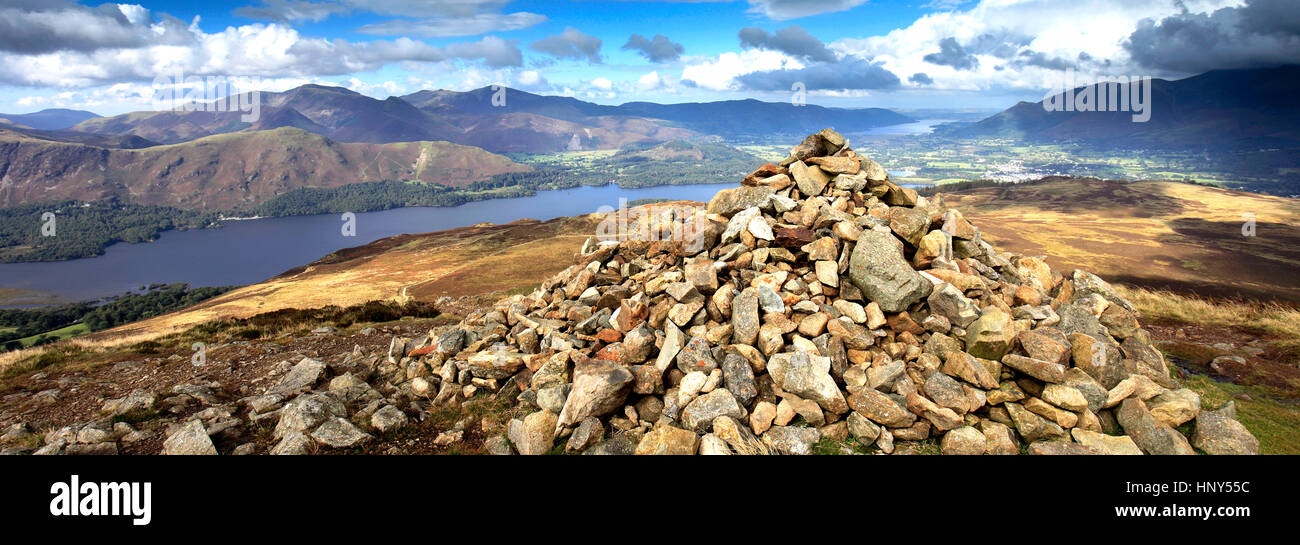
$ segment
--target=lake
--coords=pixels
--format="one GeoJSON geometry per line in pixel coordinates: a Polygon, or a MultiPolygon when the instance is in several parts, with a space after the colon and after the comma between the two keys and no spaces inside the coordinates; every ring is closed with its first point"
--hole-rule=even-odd
{"type": "Polygon", "coordinates": [[[877,127],[864,131],[847,134],[845,135],[850,137],[861,136],[908,136],[923,135],[931,133],[937,125],[954,121],[951,119],[923,119],[909,123],[877,127]]]}
{"type": "Polygon", "coordinates": [[[15,288],[53,294],[62,302],[86,300],[133,291],[146,284],[186,282],[193,286],[245,285],[267,279],[294,267],[310,263],[338,249],[357,246],[397,234],[430,232],[485,222],[506,223],[522,218],[546,220],[558,217],[595,213],[600,206],[619,207],[619,199],[671,198],[707,202],[718,190],[736,186],[735,183],[667,186],[627,189],[613,185],[538,192],[535,196],[479,201],[452,207],[414,207],[356,214],[354,237],[343,237],[341,216],[337,214],[229,221],[224,221],[221,228],[163,232],[155,242],[134,244],[118,243],[107,248],[103,256],[58,262],[0,264],[0,288],[15,288]]]}

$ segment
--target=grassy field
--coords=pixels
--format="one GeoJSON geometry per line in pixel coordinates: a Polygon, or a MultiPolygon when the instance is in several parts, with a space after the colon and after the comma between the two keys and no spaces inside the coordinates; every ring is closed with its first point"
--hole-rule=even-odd
{"type": "Polygon", "coordinates": [[[75,337],[89,332],[89,328],[83,323],[78,323],[55,330],[19,339],[18,340],[22,343],[23,347],[30,347],[41,337],[52,337],[60,340],[75,337]]]}
{"type": "MultiPolygon", "coordinates": [[[[855,151],[872,158],[890,170],[908,170],[914,174],[898,181],[915,184],[938,184],[979,179],[991,179],[1010,182],[1030,180],[1051,175],[1071,175],[1123,180],[1168,180],[1193,181],[1224,187],[1289,196],[1298,192],[1293,169],[1275,166],[1280,161],[1271,157],[1257,157],[1249,153],[1212,155],[1198,152],[1157,150],[1100,150],[1073,144],[1031,144],[1012,139],[957,139],[934,135],[906,136],[891,135],[861,138],[853,142],[855,151]]],[[[765,158],[783,158],[793,142],[778,146],[742,146],[745,150],[765,158]]]]}
{"type": "Polygon", "coordinates": [[[1083,268],[1114,281],[1135,286],[1216,297],[1240,297],[1300,304],[1300,201],[1174,182],[1117,182],[1066,180],[1043,184],[990,187],[943,194],[946,203],[967,215],[983,231],[985,238],[1003,250],[1048,257],[1048,261],[1057,271],[1083,268]],[[1254,236],[1243,236],[1244,217],[1255,219],[1254,236]]]}
{"type": "Polygon", "coordinates": [[[1300,405],[1295,404],[1300,395],[1300,384],[1295,384],[1295,369],[1300,366],[1300,309],[1286,305],[1243,300],[1233,301],[1204,299],[1160,291],[1119,287],[1120,292],[1139,309],[1144,322],[1167,323],[1217,327],[1221,331],[1238,331],[1259,332],[1271,339],[1267,352],[1278,360],[1261,364],[1256,361],[1250,377],[1237,383],[1214,379],[1207,375],[1192,373],[1180,380],[1184,386],[1200,394],[1203,408],[1219,408],[1230,400],[1236,402],[1239,420],[1260,440],[1262,454],[1300,454],[1300,405]],[[1263,382],[1278,384],[1277,379],[1286,380],[1286,376],[1259,377],[1270,370],[1280,375],[1291,375],[1290,388],[1271,387],[1263,382]]]}

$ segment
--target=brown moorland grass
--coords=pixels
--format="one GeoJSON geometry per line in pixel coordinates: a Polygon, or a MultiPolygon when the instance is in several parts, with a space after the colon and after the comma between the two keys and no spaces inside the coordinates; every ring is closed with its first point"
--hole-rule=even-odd
{"type": "Polygon", "coordinates": [[[1126,182],[1076,179],[1033,185],[985,188],[943,194],[948,205],[959,209],[981,229],[986,239],[1001,249],[1029,255],[1045,255],[1050,265],[1059,270],[1086,269],[1116,283],[1218,298],[1242,298],[1300,303],[1300,224],[1300,201],[1175,182],[1126,182]],[[1241,235],[1246,217],[1255,219],[1255,237],[1241,235]]]}

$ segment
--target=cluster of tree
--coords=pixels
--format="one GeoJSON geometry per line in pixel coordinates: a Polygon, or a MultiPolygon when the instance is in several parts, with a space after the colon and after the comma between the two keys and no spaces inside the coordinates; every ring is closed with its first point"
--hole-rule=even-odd
{"type": "MultiPolygon", "coordinates": [[[[0,334],[0,342],[8,349],[12,349],[19,339],[63,328],[79,322],[85,324],[91,332],[110,328],[159,315],[190,306],[230,290],[235,287],[206,287],[190,288],[187,283],[150,285],[144,293],[132,293],[107,299],[101,305],[94,302],[80,302],[55,306],[24,309],[0,309],[0,327],[15,329],[0,334]]],[[[46,343],[55,339],[47,336],[46,343]]]]}
{"type": "Polygon", "coordinates": [[[0,343],[6,343],[61,328],[77,322],[95,307],[91,302],[80,302],[55,306],[26,309],[6,309],[0,310],[0,326],[7,329],[0,332],[0,343]]]}
{"type": "Polygon", "coordinates": [[[7,262],[29,261],[55,261],[100,255],[107,246],[117,242],[141,242],[155,240],[162,231],[180,228],[197,228],[209,225],[217,218],[213,213],[186,211],[169,207],[127,204],[111,198],[104,201],[85,203],[72,200],[48,203],[39,203],[0,209],[0,261],[7,262]]]}
{"type": "Polygon", "coordinates": [[[490,198],[519,197],[534,194],[531,184],[515,179],[499,179],[495,178],[459,188],[421,182],[387,181],[350,184],[332,188],[300,188],[279,195],[255,207],[250,211],[255,215],[272,217],[306,215],[346,212],[367,212],[414,206],[454,206],[468,202],[490,198]]]}

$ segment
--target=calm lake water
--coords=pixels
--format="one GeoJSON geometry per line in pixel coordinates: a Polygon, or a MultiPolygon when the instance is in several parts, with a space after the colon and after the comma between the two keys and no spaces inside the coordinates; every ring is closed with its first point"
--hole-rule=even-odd
{"type": "Polygon", "coordinates": [[[619,199],[672,198],[707,202],[718,190],[737,186],[729,183],[627,189],[612,185],[537,192],[536,196],[473,202],[453,207],[415,207],[356,214],[356,237],[343,237],[340,214],[233,221],[226,221],[222,228],[164,232],[156,242],[134,244],[118,243],[107,248],[103,256],[58,262],[0,264],[0,287],[33,290],[55,295],[62,301],[77,301],[121,294],[147,284],[185,282],[193,286],[245,285],[267,279],[294,267],[304,265],[339,249],[363,245],[378,239],[405,233],[423,233],[486,222],[505,223],[522,218],[544,219],[592,213],[602,206],[619,207],[619,199]]]}
{"type": "Polygon", "coordinates": [[[853,133],[849,136],[857,136],[861,135],[870,136],[920,135],[928,134],[932,132],[935,126],[945,123],[953,121],[952,119],[923,119],[910,123],[877,127],[858,133],[853,133]]]}

